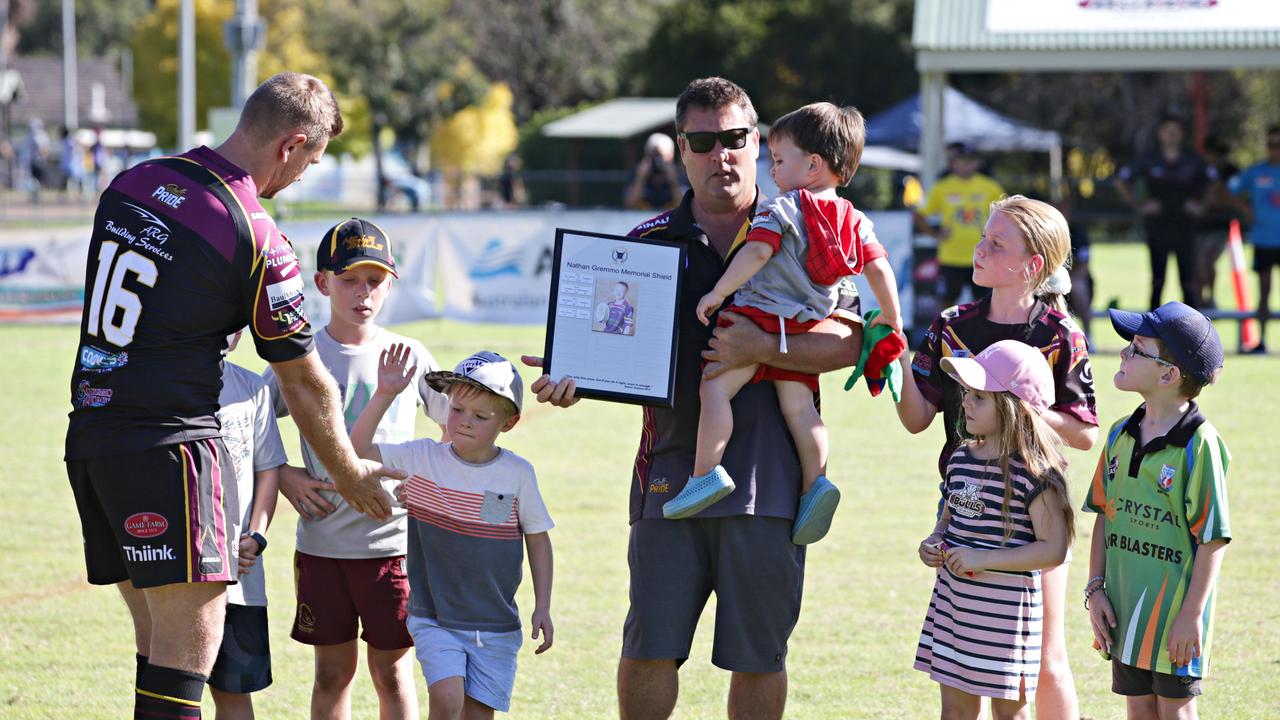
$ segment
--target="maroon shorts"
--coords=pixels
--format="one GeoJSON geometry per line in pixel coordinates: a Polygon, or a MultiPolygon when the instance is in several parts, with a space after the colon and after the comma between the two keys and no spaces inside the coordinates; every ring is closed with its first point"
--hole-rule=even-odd
{"type": "MultiPolygon", "coordinates": [[[[780,318],[757,308],[733,305],[723,309],[745,316],[763,330],[772,334],[780,334],[784,326],[787,335],[794,335],[806,332],[821,322],[820,320],[802,322],[789,319],[780,324],[780,318]]],[[[817,393],[819,386],[819,376],[815,374],[802,373],[761,364],[750,382],[755,383],[765,381],[785,381],[798,382],[807,386],[811,392],[817,393]]],[[[726,325],[727,321],[719,320],[717,325],[726,325]]]]}
{"type": "Polygon", "coordinates": [[[179,583],[234,581],[236,537],[227,520],[239,516],[231,458],[220,438],[198,440],[120,455],[67,461],[67,469],[81,522],[88,581],[93,584],[113,584],[129,579],[137,589],[179,583]],[[230,498],[224,490],[224,478],[230,480],[230,498]]]}
{"type": "Polygon", "coordinates": [[[410,647],[414,644],[406,626],[409,588],[404,556],[362,559],[339,559],[322,557],[295,552],[295,571],[297,608],[291,637],[302,643],[312,645],[334,645],[356,640],[358,626],[364,627],[359,636],[371,647],[381,650],[394,650],[410,647]]]}

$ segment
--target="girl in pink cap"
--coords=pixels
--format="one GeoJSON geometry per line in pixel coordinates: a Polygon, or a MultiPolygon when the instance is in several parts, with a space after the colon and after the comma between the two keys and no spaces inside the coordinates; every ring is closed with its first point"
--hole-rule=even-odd
{"type": "Polygon", "coordinates": [[[1048,363],[1038,349],[1012,339],[994,343],[974,358],[943,358],[941,368],[963,388],[963,428],[966,439],[948,458],[943,493],[944,510],[934,532],[921,545],[921,560],[938,572],[918,647],[915,666],[940,684],[943,718],[980,718],[982,697],[991,698],[992,716],[998,720],[1031,717],[1027,703],[1034,698],[1040,667],[1043,618],[1040,571],[1063,563],[1073,534],[1074,519],[1065,478],[1066,463],[1058,449],[1060,438],[1042,418],[1055,401],[1054,378],[1048,363]]]}

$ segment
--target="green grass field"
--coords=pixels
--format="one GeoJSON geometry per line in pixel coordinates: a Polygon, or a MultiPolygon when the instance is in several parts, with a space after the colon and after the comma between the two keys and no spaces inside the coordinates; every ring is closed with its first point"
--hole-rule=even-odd
{"type": "MultiPolygon", "coordinates": [[[[916,558],[915,546],[933,524],[940,428],[912,437],[900,429],[889,399],[842,391],[842,374],[824,379],[825,414],[833,442],[830,466],[844,496],[832,534],[809,551],[804,611],[791,642],[788,718],[936,718],[939,693],[933,683],[910,667],[933,579],[916,558]]],[[[0,377],[6,378],[0,402],[0,451],[5,460],[0,502],[0,718],[127,717],[132,702],[133,642],[128,616],[114,589],[86,585],[76,512],[61,460],[70,368],[77,340],[73,327],[0,327],[0,377]]],[[[528,641],[522,652],[512,718],[616,718],[614,675],[627,603],[626,543],[629,470],[638,437],[640,411],[631,406],[586,401],[567,411],[534,406],[502,443],[534,463],[556,526],[555,649],[536,658],[528,641]]],[[[1276,405],[1280,359],[1229,355],[1224,379],[1204,394],[1202,406],[1234,451],[1229,484],[1235,540],[1227,553],[1220,586],[1214,672],[1200,706],[1205,718],[1274,718],[1280,716],[1280,604],[1280,564],[1267,536],[1280,514],[1280,446],[1271,435],[1280,418],[1276,405]]],[[[261,718],[304,717],[309,700],[312,653],[288,638],[293,606],[290,558],[295,514],[281,502],[266,557],[276,684],[255,697],[261,718]]],[[[1071,659],[1085,717],[1123,718],[1123,701],[1110,693],[1109,669],[1089,647],[1090,632],[1075,589],[1085,581],[1091,516],[1081,517],[1073,561],[1068,625],[1071,659]]],[[[512,357],[540,351],[544,335],[539,327],[473,326],[429,320],[396,328],[423,341],[446,367],[483,346],[512,357]]],[[[680,718],[722,717],[729,676],[709,664],[713,604],[708,605],[692,656],[681,672],[680,718]]],[[[1146,287],[1126,285],[1138,268],[1145,275],[1144,250],[1135,246],[1102,246],[1094,253],[1100,303],[1116,295],[1127,308],[1140,305],[1146,287]]],[[[1105,321],[1098,321],[1094,368],[1104,426],[1138,404],[1135,396],[1119,394],[1111,384],[1120,344],[1105,321]]],[[[1078,503],[1096,461],[1096,453],[1070,452],[1072,491],[1078,503]]],[[[362,673],[355,692],[354,718],[376,717],[373,687],[362,673]]],[[[263,365],[246,347],[234,359],[255,369],[263,365]]],[[[533,600],[528,581],[519,595],[526,621],[533,600]]],[[[296,434],[288,421],[281,424],[296,462],[296,434]]],[[[1220,326],[1229,349],[1235,346],[1234,324],[1220,326]]],[[[425,705],[425,688],[419,675],[419,698],[425,705]]]]}

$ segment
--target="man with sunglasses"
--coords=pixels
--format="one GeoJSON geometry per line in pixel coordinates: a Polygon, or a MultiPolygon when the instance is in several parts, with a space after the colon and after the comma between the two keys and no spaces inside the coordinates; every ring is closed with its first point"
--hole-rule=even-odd
{"type": "Polygon", "coordinates": [[[1229,181],[1229,188],[1232,194],[1242,199],[1247,197],[1248,203],[1241,202],[1242,209],[1250,214],[1252,221],[1251,240],[1254,247],[1253,265],[1259,279],[1259,298],[1257,312],[1260,328],[1260,343],[1249,352],[1266,354],[1265,335],[1266,324],[1270,317],[1269,300],[1273,267],[1280,266],[1280,124],[1268,128],[1266,139],[1267,160],[1249,168],[1229,181]]]}
{"type": "MultiPolygon", "coordinates": [[[[679,315],[681,340],[677,359],[675,408],[644,408],[642,437],[633,472],[629,558],[631,598],[618,674],[620,713],[623,720],[670,717],[678,695],[678,667],[688,657],[698,618],[712,590],[718,598],[712,663],[732,672],[727,711],[734,717],[781,718],[785,706],[787,641],[799,617],[806,550],[792,543],[790,533],[800,494],[801,468],[789,437],[771,382],[746,386],[734,400],[735,429],[722,463],[740,481],[736,492],[689,520],[665,521],[661,506],[681,491],[693,467],[699,415],[699,386],[703,373],[713,374],[758,362],[808,373],[826,372],[855,364],[861,351],[862,332],[855,305],[805,334],[789,338],[789,353],[779,354],[777,341],[745,318],[722,312],[731,325],[705,327],[696,319],[696,302],[713,287],[745,235],[757,203],[756,168],[760,142],[755,109],[742,87],[720,77],[694,80],[677,99],[678,145],[691,186],[678,207],[637,226],[631,235],[685,243],[688,251],[679,315]]],[[[545,375],[530,387],[540,401],[564,407],[575,403],[573,380],[566,378],[557,383],[545,375]]]]}

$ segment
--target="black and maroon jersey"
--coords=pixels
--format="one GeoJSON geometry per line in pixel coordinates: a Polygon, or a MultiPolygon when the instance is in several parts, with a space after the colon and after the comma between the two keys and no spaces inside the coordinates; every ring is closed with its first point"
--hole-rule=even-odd
{"type": "Polygon", "coordinates": [[[1055,399],[1052,408],[1092,425],[1098,425],[1092,372],[1086,338],[1077,324],[1068,316],[1037,301],[1026,324],[998,324],[988,319],[990,300],[988,296],[976,302],[946,309],[934,320],[913,358],[912,370],[924,398],[943,413],[946,442],[939,459],[939,471],[945,477],[946,462],[961,442],[957,424],[962,416],[960,385],[939,366],[943,357],[973,357],[994,343],[1003,340],[1017,340],[1039,349],[1051,366],[1055,382],[1055,399]]]}
{"type": "Polygon", "coordinates": [[[71,382],[72,408],[66,442],[67,459],[114,455],[220,435],[217,412],[226,336],[247,326],[260,356],[270,362],[293,360],[310,352],[314,342],[302,307],[303,279],[293,248],[259,204],[253,178],[215,152],[203,146],[183,155],[147,161],[117,176],[99,201],[89,247],[80,341],[71,382]]]}

